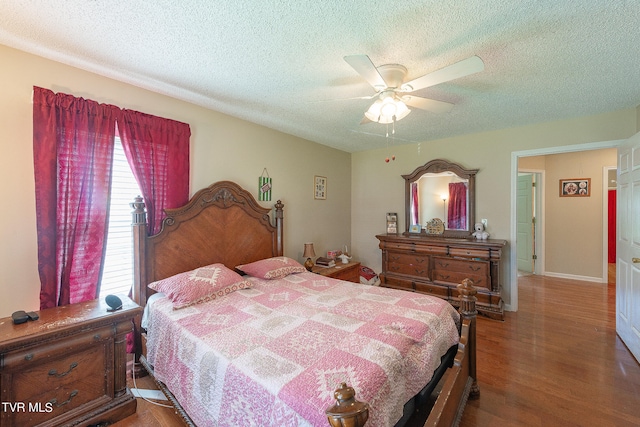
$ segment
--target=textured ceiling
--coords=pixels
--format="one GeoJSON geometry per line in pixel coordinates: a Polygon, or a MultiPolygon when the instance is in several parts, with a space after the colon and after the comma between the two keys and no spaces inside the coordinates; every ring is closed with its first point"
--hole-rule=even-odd
{"type": "Polygon", "coordinates": [[[640,102],[640,2],[636,0],[475,0],[352,1],[294,0],[235,0],[231,3],[200,0],[57,0],[1,0],[0,5],[0,43],[203,106],[300,137],[351,152],[386,146],[386,124],[359,124],[371,100],[346,99],[374,94],[373,90],[342,58],[347,55],[367,54],[375,64],[398,63],[408,68],[407,81],[474,55],[483,58],[485,71],[422,90],[414,94],[456,104],[451,112],[439,114],[416,110],[396,125],[395,144],[421,141],[636,107],[640,102]]]}

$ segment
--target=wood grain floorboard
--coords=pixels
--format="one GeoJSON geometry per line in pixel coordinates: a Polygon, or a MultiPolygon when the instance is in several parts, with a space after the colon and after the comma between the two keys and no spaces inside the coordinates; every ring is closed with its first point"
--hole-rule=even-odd
{"type": "MultiPolygon", "coordinates": [[[[137,400],[137,408],[136,413],[112,425],[115,427],[165,427],[184,426],[185,424],[174,409],[156,405],[138,397],[137,400]]],[[[158,390],[155,382],[149,375],[141,378],[136,378],[135,387],[132,379],[128,377],[128,387],[133,388],[147,389],[158,390]]],[[[164,405],[169,405],[168,401],[159,401],[164,405]]]]}
{"type": "Polygon", "coordinates": [[[478,319],[478,377],[481,393],[480,399],[468,402],[460,426],[640,426],[640,366],[616,334],[615,329],[615,270],[613,265],[609,285],[537,276],[521,276],[518,281],[519,309],[517,313],[507,312],[505,322],[478,319]]]}
{"type": "MultiPolygon", "coordinates": [[[[580,427],[610,427],[640,426],[640,366],[615,333],[615,266],[612,266],[610,284],[602,284],[536,276],[521,276],[518,281],[519,309],[517,313],[507,312],[505,321],[501,322],[482,318],[478,319],[478,377],[481,393],[479,400],[469,401],[460,423],[461,427],[483,426],[580,427]]],[[[167,427],[184,425],[172,409],[156,407],[138,398],[138,408],[136,414],[116,424],[116,427],[142,426],[147,427],[167,427]]],[[[153,381],[147,377],[138,380],[138,388],[155,388],[153,381]]]]}

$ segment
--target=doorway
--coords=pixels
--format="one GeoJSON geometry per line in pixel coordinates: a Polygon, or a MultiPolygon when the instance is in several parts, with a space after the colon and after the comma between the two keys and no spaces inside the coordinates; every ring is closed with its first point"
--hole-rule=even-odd
{"type": "MultiPolygon", "coordinates": [[[[517,244],[518,240],[517,229],[517,188],[519,160],[523,158],[568,153],[578,153],[595,150],[613,148],[617,148],[624,140],[615,140],[592,143],[578,144],[571,146],[554,147],[512,152],[511,161],[511,234],[512,249],[509,260],[510,277],[509,288],[509,302],[505,308],[511,311],[518,311],[518,255],[517,244]]],[[[538,224],[540,231],[540,238],[538,238],[537,260],[538,264],[544,263],[549,254],[543,248],[547,247],[544,242],[548,224],[544,227],[538,224]]],[[[606,283],[608,275],[607,266],[603,265],[602,272],[584,277],[576,277],[569,275],[565,276],[582,280],[596,280],[606,283]]],[[[580,171],[571,171],[567,170],[565,178],[575,178],[579,176],[568,176],[574,174],[578,175],[580,171]]],[[[541,222],[548,220],[542,208],[538,218],[541,222]]],[[[546,269],[540,269],[539,274],[549,274],[546,269]]],[[[555,177],[547,176],[551,181],[556,182],[555,177]]],[[[547,183],[545,187],[552,191],[551,185],[547,183]]],[[[598,171],[598,178],[602,173],[598,171]]],[[[600,260],[596,263],[600,265],[600,260]]]]}
{"type": "Polygon", "coordinates": [[[544,170],[519,168],[516,194],[517,212],[517,267],[519,276],[531,274],[541,275],[544,271],[544,247],[542,243],[544,239],[543,229],[544,195],[544,170]]]}

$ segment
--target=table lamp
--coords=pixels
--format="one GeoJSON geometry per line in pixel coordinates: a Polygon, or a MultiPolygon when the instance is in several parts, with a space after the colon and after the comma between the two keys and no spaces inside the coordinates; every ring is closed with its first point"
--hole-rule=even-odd
{"type": "Polygon", "coordinates": [[[312,258],[316,256],[314,249],[313,243],[305,243],[304,245],[304,249],[303,258],[307,258],[304,264],[305,268],[309,271],[311,271],[314,265],[312,258]]]}

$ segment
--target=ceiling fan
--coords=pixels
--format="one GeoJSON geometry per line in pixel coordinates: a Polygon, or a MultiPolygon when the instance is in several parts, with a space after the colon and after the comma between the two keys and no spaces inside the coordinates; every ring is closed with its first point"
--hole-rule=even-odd
{"type": "Polygon", "coordinates": [[[479,72],[484,70],[484,62],[477,56],[473,56],[438,70],[422,76],[408,82],[404,82],[407,72],[407,68],[399,64],[387,64],[376,67],[367,55],[350,55],[344,57],[345,61],[355,69],[377,92],[373,95],[357,99],[372,99],[377,98],[367,111],[361,124],[375,122],[386,124],[393,123],[407,116],[411,111],[408,106],[436,113],[442,113],[450,111],[453,107],[451,103],[410,95],[412,92],[479,72]]]}

